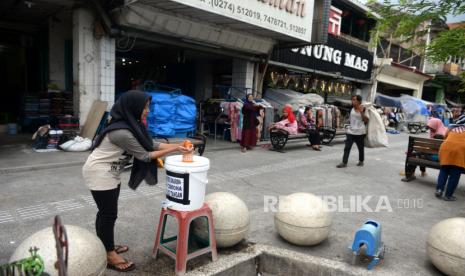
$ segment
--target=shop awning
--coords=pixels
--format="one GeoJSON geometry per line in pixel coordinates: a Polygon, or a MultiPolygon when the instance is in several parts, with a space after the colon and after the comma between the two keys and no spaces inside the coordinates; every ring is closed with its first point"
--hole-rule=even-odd
{"type": "Polygon", "coordinates": [[[444,108],[448,107],[445,104],[435,103],[416,98],[408,95],[403,95],[400,97],[393,97],[385,95],[378,93],[376,96],[375,100],[375,104],[380,106],[387,107],[393,107],[402,108],[402,101],[406,102],[407,101],[412,101],[416,103],[420,103],[422,105],[429,106],[433,106],[431,107],[436,108],[440,107],[444,108]]]}
{"type": "Polygon", "coordinates": [[[445,98],[445,102],[452,107],[461,107],[461,108],[465,107],[465,104],[456,103],[450,100],[446,99],[445,98]]]}
{"type": "MultiPolygon", "coordinates": [[[[222,29],[229,29],[252,34],[257,36],[270,38],[278,41],[295,42],[311,42],[314,1],[310,0],[292,1],[288,2],[293,6],[292,12],[287,9],[261,1],[237,0],[224,1],[220,0],[209,0],[205,1],[195,0],[133,0],[127,2],[126,6],[143,5],[148,6],[156,9],[162,11],[192,19],[199,22],[212,24],[222,29]]],[[[156,17],[151,20],[157,21],[156,17]]]]}
{"type": "Polygon", "coordinates": [[[138,37],[163,44],[186,48],[190,47],[206,51],[225,52],[239,52],[250,56],[259,55],[267,55],[270,51],[275,43],[273,39],[261,36],[253,35],[238,31],[209,24],[204,21],[192,19],[192,17],[182,16],[139,3],[135,3],[113,11],[112,16],[117,23],[129,36],[138,37]]]}
{"type": "Polygon", "coordinates": [[[288,89],[278,89],[268,88],[265,93],[263,97],[268,102],[275,108],[280,110],[287,104],[292,106],[293,110],[297,110],[302,107],[310,105],[318,105],[323,104],[324,100],[320,95],[309,93],[310,94],[305,94],[288,89]]]}
{"type": "Polygon", "coordinates": [[[330,97],[328,97],[328,102],[332,102],[335,105],[340,107],[351,108],[352,106],[352,101],[350,99],[346,99],[338,97],[332,97],[332,100],[329,100],[330,97]]]}

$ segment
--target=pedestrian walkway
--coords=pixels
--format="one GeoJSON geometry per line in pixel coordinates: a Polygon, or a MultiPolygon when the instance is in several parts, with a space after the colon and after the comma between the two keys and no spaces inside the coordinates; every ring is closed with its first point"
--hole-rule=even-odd
{"type": "MultiPolygon", "coordinates": [[[[0,144],[0,174],[19,172],[33,170],[39,170],[53,168],[83,165],[90,152],[64,152],[64,151],[40,153],[36,152],[32,149],[32,141],[27,140],[23,134],[17,141],[15,144],[10,138],[8,143],[0,144]]],[[[207,140],[206,148],[206,152],[215,152],[225,150],[240,150],[239,144],[217,139],[216,141],[212,138],[207,140]]],[[[5,139],[0,139],[0,140],[5,141],[5,139]]]]}

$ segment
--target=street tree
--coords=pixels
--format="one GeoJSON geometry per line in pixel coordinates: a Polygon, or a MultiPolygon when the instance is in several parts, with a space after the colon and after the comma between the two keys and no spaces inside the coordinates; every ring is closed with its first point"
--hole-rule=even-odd
{"type": "MultiPolygon", "coordinates": [[[[446,62],[452,56],[465,58],[465,27],[460,27],[453,29],[446,29],[440,30],[438,34],[427,43],[428,40],[418,38],[423,38],[427,35],[429,23],[440,22],[445,22],[448,15],[455,16],[465,14],[465,0],[384,0],[380,1],[374,0],[369,0],[368,3],[373,12],[369,15],[374,17],[376,13],[377,25],[373,31],[374,43],[379,43],[379,36],[389,38],[390,43],[394,40],[409,46],[414,51],[421,54],[425,54],[428,60],[432,62],[446,62]]],[[[461,73],[462,81],[460,92],[465,92],[465,74],[461,73]]]]}

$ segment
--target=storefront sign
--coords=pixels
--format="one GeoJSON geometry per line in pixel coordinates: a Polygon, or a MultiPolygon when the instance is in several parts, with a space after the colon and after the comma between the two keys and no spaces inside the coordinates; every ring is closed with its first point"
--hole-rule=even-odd
{"type": "Polygon", "coordinates": [[[292,65],[339,75],[356,79],[367,80],[371,79],[371,74],[373,62],[373,55],[367,50],[353,45],[343,41],[329,34],[327,44],[323,45],[311,45],[300,48],[286,49],[279,49],[274,51],[271,60],[292,65]]]}
{"type": "Polygon", "coordinates": [[[166,198],[171,201],[181,204],[186,205],[190,204],[189,197],[189,174],[181,174],[168,171],[166,173],[166,198]]]}
{"type": "Polygon", "coordinates": [[[337,7],[332,6],[330,7],[329,16],[329,20],[328,33],[332,34],[339,37],[342,24],[342,10],[335,8],[337,7]]]}
{"type": "Polygon", "coordinates": [[[293,37],[304,41],[311,42],[314,0],[170,0],[182,4],[213,13],[260,27],[293,37]]]}

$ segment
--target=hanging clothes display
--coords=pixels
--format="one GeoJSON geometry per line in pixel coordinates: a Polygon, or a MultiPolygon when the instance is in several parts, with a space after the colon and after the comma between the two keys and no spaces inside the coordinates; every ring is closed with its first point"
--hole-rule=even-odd
{"type": "Polygon", "coordinates": [[[265,112],[262,108],[261,110],[260,108],[259,115],[257,118],[259,123],[257,127],[257,142],[260,141],[260,140],[262,136],[262,131],[264,126],[264,122],[265,112]]]}
{"type": "Polygon", "coordinates": [[[230,140],[233,142],[237,142],[240,138],[240,132],[238,132],[238,128],[240,120],[241,111],[242,105],[242,103],[235,101],[225,101],[220,103],[220,105],[223,110],[223,113],[227,115],[228,116],[228,120],[230,124],[230,140]]]}
{"type": "Polygon", "coordinates": [[[242,136],[243,118],[242,110],[243,104],[241,103],[239,104],[238,104],[236,108],[238,109],[238,114],[236,124],[237,124],[236,133],[237,140],[240,140],[242,136]]]}
{"type": "Polygon", "coordinates": [[[338,107],[337,109],[336,107],[336,128],[342,128],[341,121],[342,120],[341,117],[341,112],[338,107]]]}
{"type": "Polygon", "coordinates": [[[338,107],[337,107],[333,105],[321,105],[314,108],[314,116],[316,116],[317,109],[321,112],[323,127],[327,128],[338,129],[343,127],[343,121],[342,114],[338,107]]]}
{"type": "MultiPolygon", "coordinates": [[[[242,112],[243,102],[239,99],[235,101],[227,100],[221,102],[220,105],[223,110],[224,114],[228,115],[228,121],[230,122],[231,134],[231,142],[239,142],[242,136],[243,115],[242,112]]],[[[263,99],[256,99],[255,103],[263,107],[259,113],[259,115],[257,118],[260,123],[257,127],[257,141],[260,141],[261,139],[268,140],[269,138],[269,131],[267,131],[268,126],[274,123],[275,112],[273,107],[270,103],[263,99]]]]}
{"type": "Polygon", "coordinates": [[[232,142],[236,142],[240,136],[237,136],[238,118],[240,116],[240,112],[238,112],[237,107],[238,103],[236,102],[230,102],[229,105],[229,110],[231,126],[231,140],[232,142]]]}
{"type": "Polygon", "coordinates": [[[269,140],[270,138],[270,134],[268,130],[268,127],[275,122],[275,110],[273,106],[269,102],[264,99],[257,99],[256,102],[263,107],[262,112],[263,110],[263,122],[260,129],[261,131],[261,136],[259,136],[260,139],[269,140]]]}

